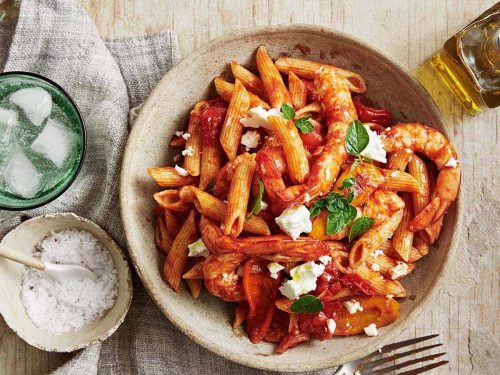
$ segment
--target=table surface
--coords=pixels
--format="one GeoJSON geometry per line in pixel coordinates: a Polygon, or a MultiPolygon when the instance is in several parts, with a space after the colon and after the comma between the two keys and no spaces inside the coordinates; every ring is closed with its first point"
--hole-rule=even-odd
{"type": "MultiPolygon", "coordinates": [[[[466,204],[464,225],[460,248],[447,283],[419,319],[411,324],[400,339],[404,339],[439,332],[450,365],[433,370],[431,374],[498,374],[499,349],[495,338],[499,338],[499,255],[497,251],[500,200],[499,175],[495,167],[500,165],[498,117],[499,110],[491,110],[474,117],[467,116],[458,104],[435,79],[425,62],[452,35],[493,4],[494,0],[392,0],[365,1],[359,0],[332,1],[324,0],[242,0],[238,1],[174,0],[79,0],[96,24],[103,37],[112,38],[148,33],[167,28],[177,31],[182,57],[219,36],[240,29],[263,25],[299,23],[319,25],[340,30],[358,37],[391,55],[420,79],[435,99],[444,116],[462,161],[464,174],[462,187],[466,204]]],[[[0,317],[0,374],[40,374],[52,371],[72,355],[42,352],[26,344],[10,331],[0,317]]],[[[0,10],[8,9],[12,0],[0,1],[0,10]]]]}

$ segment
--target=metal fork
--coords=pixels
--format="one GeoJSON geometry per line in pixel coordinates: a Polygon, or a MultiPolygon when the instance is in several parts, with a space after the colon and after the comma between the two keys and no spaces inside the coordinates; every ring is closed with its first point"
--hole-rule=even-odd
{"type": "MultiPolygon", "coordinates": [[[[433,354],[403,362],[398,364],[394,364],[388,367],[380,368],[382,366],[405,357],[441,346],[441,343],[435,344],[398,353],[387,356],[383,355],[401,348],[413,345],[439,336],[439,333],[418,338],[407,340],[384,346],[378,350],[358,360],[346,364],[340,367],[333,375],[377,375],[388,374],[392,372],[408,366],[433,360],[447,354],[444,352],[433,354]]],[[[447,364],[449,361],[444,360],[432,363],[413,370],[397,373],[397,375],[414,375],[423,373],[437,367],[447,364]]]]}

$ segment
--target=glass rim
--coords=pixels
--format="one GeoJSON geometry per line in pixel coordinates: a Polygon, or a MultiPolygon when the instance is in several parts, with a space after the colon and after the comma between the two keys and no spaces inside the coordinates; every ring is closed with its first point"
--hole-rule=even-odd
{"type": "Polygon", "coordinates": [[[66,182],[62,188],[53,196],[46,200],[23,207],[7,207],[0,203],[0,210],[11,211],[17,211],[17,212],[30,210],[41,207],[50,203],[61,196],[65,192],[67,191],[77,178],[82,168],[86,156],[87,140],[87,135],[85,122],[80,110],[71,95],[61,86],[59,84],[48,78],[36,73],[25,71],[9,71],[0,73],[0,81],[3,76],[18,75],[23,75],[36,78],[46,82],[53,86],[63,94],[74,108],[82,131],[81,135],[82,137],[82,148],[78,165],[73,174],[66,182]]]}

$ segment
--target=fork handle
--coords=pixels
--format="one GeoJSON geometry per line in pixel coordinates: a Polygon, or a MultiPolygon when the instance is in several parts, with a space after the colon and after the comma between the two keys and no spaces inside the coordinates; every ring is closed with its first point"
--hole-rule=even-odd
{"type": "Polygon", "coordinates": [[[41,271],[45,270],[46,266],[43,261],[39,259],[25,254],[14,250],[3,245],[0,245],[0,256],[11,260],[15,262],[23,264],[31,268],[34,268],[41,271]]]}

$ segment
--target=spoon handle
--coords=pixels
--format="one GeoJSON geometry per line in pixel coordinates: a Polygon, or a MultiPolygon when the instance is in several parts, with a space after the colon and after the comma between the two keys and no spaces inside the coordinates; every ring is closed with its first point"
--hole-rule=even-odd
{"type": "Polygon", "coordinates": [[[33,257],[9,248],[3,245],[0,245],[0,256],[11,260],[15,262],[23,264],[31,268],[34,268],[41,271],[44,271],[46,267],[44,263],[39,259],[33,257]]]}

